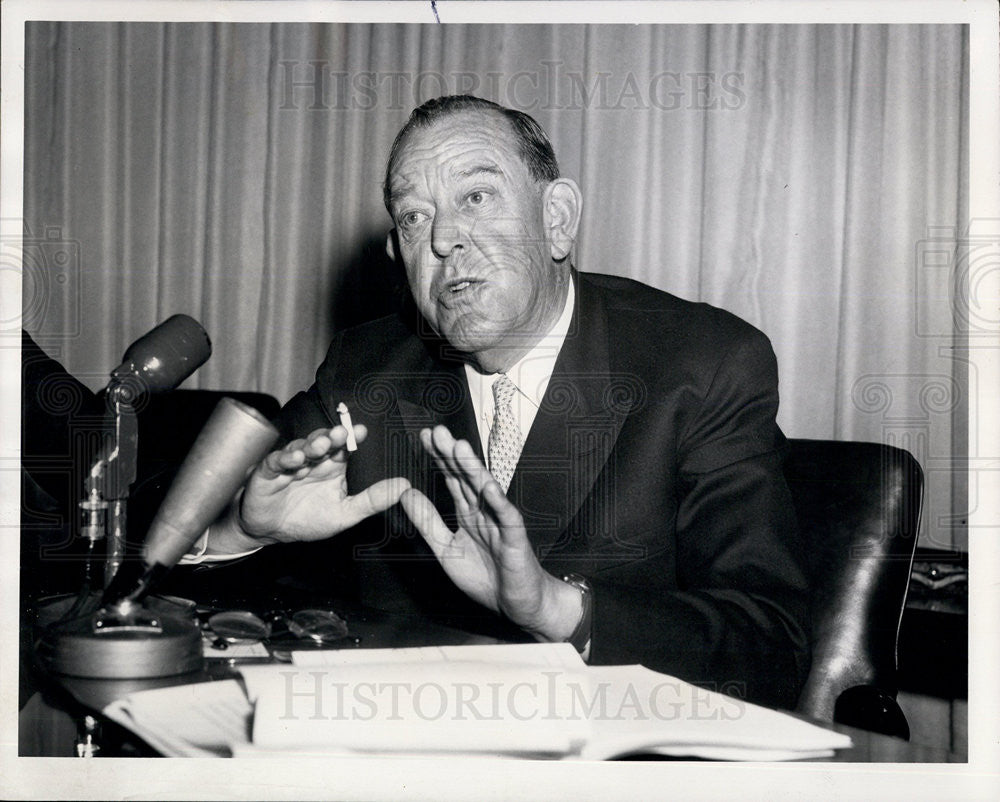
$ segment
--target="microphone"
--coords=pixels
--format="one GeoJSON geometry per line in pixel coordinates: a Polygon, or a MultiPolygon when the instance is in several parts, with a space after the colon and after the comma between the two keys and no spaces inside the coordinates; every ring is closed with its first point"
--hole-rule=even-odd
{"type": "Polygon", "coordinates": [[[279,436],[278,430],[257,409],[225,396],[218,404],[196,440],[173,482],[150,527],[143,548],[144,573],[128,592],[128,581],[114,582],[106,589],[102,604],[122,600],[139,601],[164,574],[175,565],[222,512],[245,480],[249,472],[271,449],[279,436]]]}
{"type": "MultiPolygon", "coordinates": [[[[138,443],[137,413],[134,404],[139,395],[172,390],[211,356],[211,342],[201,325],[186,315],[173,315],[127,348],[120,365],[111,372],[102,437],[104,444],[85,481],[86,501],[80,503],[87,517],[83,532],[92,545],[107,532],[108,542],[104,592],[95,611],[87,612],[90,602],[90,559],[88,554],[84,584],[74,603],[46,627],[36,646],[39,659],[54,673],[93,679],[145,679],[184,674],[202,667],[201,633],[195,622],[162,605],[141,603],[157,577],[165,573],[198,536],[189,536],[184,527],[201,519],[191,515],[178,517],[176,510],[186,511],[187,504],[202,512],[206,527],[235,492],[250,466],[267,451],[227,458],[229,443],[202,445],[211,453],[196,464],[187,459],[181,473],[188,476],[186,484],[175,482],[174,501],[156,533],[151,533],[151,563],[124,561],[127,490],[135,478],[138,443]],[[214,488],[217,496],[210,507],[195,494],[214,488]]],[[[262,435],[223,427],[222,440],[236,440],[241,448],[264,441],[262,435]]],[[[271,443],[278,433],[257,412],[238,411],[240,418],[250,417],[271,443]]],[[[225,398],[219,406],[229,410],[237,403],[225,398]]]]}
{"type": "Polygon", "coordinates": [[[169,318],[131,344],[124,354],[122,363],[112,371],[107,389],[108,407],[105,413],[103,440],[105,444],[84,484],[89,505],[84,533],[92,542],[105,534],[99,522],[99,505],[106,500],[112,502],[107,529],[108,534],[104,584],[108,586],[121,567],[125,550],[126,511],[124,501],[135,478],[138,455],[138,425],[134,403],[142,394],[170,391],[184,380],[210,357],[212,349],[208,335],[199,323],[187,315],[177,314],[169,318]],[[101,499],[88,499],[92,493],[101,499]]]}
{"type": "Polygon", "coordinates": [[[112,371],[109,392],[121,392],[139,394],[125,389],[139,381],[139,390],[153,393],[171,390],[189,376],[208,359],[212,352],[211,341],[202,326],[192,318],[183,314],[175,314],[132,343],[126,351],[121,364],[112,371]]]}

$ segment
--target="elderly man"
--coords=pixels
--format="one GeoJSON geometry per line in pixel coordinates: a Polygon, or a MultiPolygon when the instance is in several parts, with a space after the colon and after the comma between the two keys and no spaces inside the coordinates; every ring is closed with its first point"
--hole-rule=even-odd
{"type": "Polygon", "coordinates": [[[781,472],[782,436],[774,421],[778,402],[776,362],[766,337],[728,312],[684,301],[628,279],[575,271],[570,259],[583,205],[576,183],[560,174],[547,136],[529,116],[471,96],[432,100],[415,110],[392,146],[383,193],[394,227],[386,247],[403,264],[418,314],[377,321],[337,334],[311,388],[291,399],[278,418],[288,442],[256,467],[230,517],[209,532],[208,553],[233,554],[271,543],[337,538],[362,600],[377,607],[417,613],[505,636],[571,642],[592,662],[640,664],[772,705],[793,706],[807,667],[806,591],[792,506],[781,472]],[[342,401],[350,408],[359,449],[351,452],[336,409],[342,401]]]}

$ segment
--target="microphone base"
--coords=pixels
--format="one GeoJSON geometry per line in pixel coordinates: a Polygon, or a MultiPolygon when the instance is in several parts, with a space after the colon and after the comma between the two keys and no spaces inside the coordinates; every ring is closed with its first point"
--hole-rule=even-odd
{"type": "Polygon", "coordinates": [[[56,599],[38,613],[40,621],[49,620],[36,644],[36,657],[44,668],[53,674],[94,679],[147,679],[199,672],[204,666],[201,632],[194,620],[184,615],[182,607],[170,601],[151,598],[143,603],[107,607],[64,621],[57,620],[73,603],[74,597],[56,599]]]}

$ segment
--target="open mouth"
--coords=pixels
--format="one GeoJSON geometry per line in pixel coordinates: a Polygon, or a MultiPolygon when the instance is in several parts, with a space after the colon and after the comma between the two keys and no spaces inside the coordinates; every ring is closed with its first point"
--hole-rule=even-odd
{"type": "Polygon", "coordinates": [[[450,300],[458,298],[479,286],[482,282],[472,278],[464,278],[450,280],[442,289],[439,296],[446,304],[450,300]]]}

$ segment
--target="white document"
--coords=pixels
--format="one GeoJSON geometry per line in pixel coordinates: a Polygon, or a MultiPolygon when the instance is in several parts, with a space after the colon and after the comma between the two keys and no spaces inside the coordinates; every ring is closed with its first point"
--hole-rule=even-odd
{"type": "Polygon", "coordinates": [[[107,718],[133,731],[163,755],[173,757],[231,757],[236,746],[250,745],[250,726],[253,710],[240,681],[233,679],[176,686],[138,692],[110,704],[102,711],[107,718]]]}
{"type": "Polygon", "coordinates": [[[435,663],[455,661],[480,663],[488,665],[523,665],[560,668],[572,671],[585,669],[586,665],[574,647],[568,643],[490,644],[417,647],[389,649],[350,649],[299,651],[292,653],[292,664],[296,666],[336,666],[381,663],[416,663],[431,662],[435,663]]]}
{"type": "Polygon", "coordinates": [[[524,644],[296,653],[294,665],[243,666],[242,678],[140,692],[107,706],[104,715],[131,729],[164,754],[180,756],[235,755],[315,756],[373,754],[496,755],[514,757],[602,760],[640,752],[728,760],[780,760],[824,757],[851,744],[850,738],[769,709],[708,691],[640,666],[587,667],[569,644],[524,644]]]}

